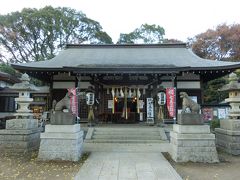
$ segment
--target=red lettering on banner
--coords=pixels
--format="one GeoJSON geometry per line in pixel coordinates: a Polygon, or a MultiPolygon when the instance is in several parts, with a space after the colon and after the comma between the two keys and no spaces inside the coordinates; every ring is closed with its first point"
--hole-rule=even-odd
{"type": "Polygon", "coordinates": [[[167,106],[169,112],[169,116],[171,117],[175,117],[175,102],[176,104],[175,99],[175,88],[171,88],[173,87],[169,88],[166,88],[166,92],[167,106]]]}
{"type": "Polygon", "coordinates": [[[69,87],[68,92],[70,95],[70,106],[72,114],[78,116],[78,101],[76,88],[70,88],[69,87]]]}

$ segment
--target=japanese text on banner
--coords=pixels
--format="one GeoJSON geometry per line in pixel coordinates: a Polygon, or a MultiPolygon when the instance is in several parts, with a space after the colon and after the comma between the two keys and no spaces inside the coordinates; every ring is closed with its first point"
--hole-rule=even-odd
{"type": "Polygon", "coordinates": [[[175,99],[175,88],[171,88],[173,87],[169,88],[166,88],[167,105],[167,107],[169,112],[169,116],[171,117],[175,117],[175,102],[176,104],[175,99]]]}
{"type": "Polygon", "coordinates": [[[68,92],[70,96],[70,106],[72,114],[78,116],[78,101],[76,88],[70,88],[69,87],[68,92]]]}

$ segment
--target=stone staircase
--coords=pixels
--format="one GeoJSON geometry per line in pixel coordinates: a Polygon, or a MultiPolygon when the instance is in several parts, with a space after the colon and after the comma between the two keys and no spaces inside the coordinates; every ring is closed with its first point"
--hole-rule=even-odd
{"type": "Polygon", "coordinates": [[[97,127],[89,128],[85,139],[85,143],[159,143],[166,142],[167,138],[163,128],[155,127],[150,127],[146,126],[146,127],[137,126],[135,127],[97,127]]]}

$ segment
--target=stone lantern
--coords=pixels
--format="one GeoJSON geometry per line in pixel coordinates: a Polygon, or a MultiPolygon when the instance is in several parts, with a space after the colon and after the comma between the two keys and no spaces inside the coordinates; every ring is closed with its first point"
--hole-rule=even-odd
{"type": "Polygon", "coordinates": [[[229,76],[229,84],[226,85],[222,87],[221,91],[228,91],[229,97],[229,98],[225,99],[226,103],[227,101],[231,107],[231,109],[229,111],[229,116],[228,114],[229,119],[240,119],[240,83],[238,81],[237,75],[235,73],[231,73],[229,76]]]}
{"type": "Polygon", "coordinates": [[[240,83],[238,82],[238,78],[236,74],[232,72],[229,76],[229,84],[224,85],[220,90],[220,91],[224,91],[228,92],[229,96],[225,101],[228,102],[231,108],[229,111],[228,118],[221,120],[220,121],[220,128],[216,128],[215,130],[216,136],[216,143],[219,148],[231,154],[235,155],[239,155],[240,153],[240,83]]]}
{"type": "Polygon", "coordinates": [[[32,118],[33,116],[32,112],[29,108],[30,103],[34,100],[31,98],[30,97],[30,91],[34,91],[38,89],[33,85],[29,83],[30,79],[28,75],[25,72],[20,79],[22,81],[21,83],[17,83],[15,84],[11,87],[10,88],[18,91],[19,93],[19,97],[15,98],[16,103],[18,104],[18,109],[15,111],[18,112],[13,115],[16,116],[16,119],[32,118]]]}
{"type": "Polygon", "coordinates": [[[6,129],[0,131],[0,148],[1,152],[6,152],[12,154],[20,153],[25,154],[33,151],[39,149],[40,139],[40,130],[38,127],[38,120],[33,118],[32,112],[29,108],[30,103],[34,100],[30,96],[30,92],[38,89],[29,83],[30,80],[28,74],[23,74],[20,80],[23,82],[14,84],[11,88],[19,92],[19,97],[14,98],[18,105],[18,109],[14,115],[17,118],[11,119],[6,121],[6,129]]]}

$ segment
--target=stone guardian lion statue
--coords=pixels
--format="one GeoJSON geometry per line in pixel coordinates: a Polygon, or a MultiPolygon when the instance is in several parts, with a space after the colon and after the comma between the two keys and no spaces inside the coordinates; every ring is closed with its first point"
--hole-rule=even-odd
{"type": "Polygon", "coordinates": [[[70,112],[70,98],[72,95],[71,93],[67,92],[64,98],[62,99],[58,102],[57,103],[55,99],[53,102],[53,110],[58,111],[62,111],[64,109],[68,109],[70,112]]]}
{"type": "Polygon", "coordinates": [[[182,100],[182,114],[187,113],[188,113],[187,110],[190,109],[191,113],[195,114],[199,114],[200,110],[200,105],[198,104],[190,98],[186,92],[180,92],[180,97],[182,100]]]}

